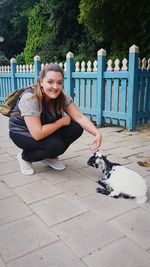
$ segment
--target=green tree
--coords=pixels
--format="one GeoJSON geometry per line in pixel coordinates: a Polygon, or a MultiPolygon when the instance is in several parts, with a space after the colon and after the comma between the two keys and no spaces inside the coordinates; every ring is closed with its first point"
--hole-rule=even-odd
{"type": "Polygon", "coordinates": [[[78,20],[79,12],[79,0],[76,1],[72,0],[57,1],[55,0],[41,0],[40,4],[38,4],[38,7],[34,7],[29,16],[28,34],[26,46],[24,51],[25,55],[26,62],[30,62],[35,54],[38,54],[41,58],[43,62],[52,62],[65,60],[66,52],[71,51],[76,55],[83,59],[88,56],[93,57],[95,48],[94,43],[89,36],[89,33],[85,30],[83,26],[79,24],[78,20]]]}
{"type": "Polygon", "coordinates": [[[129,1],[131,0],[113,0],[115,1],[109,0],[80,0],[80,12],[79,21],[87,27],[97,44],[104,47],[109,52],[114,55],[118,55],[119,54],[123,56],[128,52],[128,48],[133,44],[138,45],[143,54],[150,53],[150,45],[148,41],[150,38],[149,24],[150,22],[150,2],[146,0],[141,1],[135,0],[129,1]]]}
{"type": "Polygon", "coordinates": [[[40,0],[26,0],[19,2],[21,1],[15,0],[0,0],[0,35],[4,37],[4,42],[0,44],[0,49],[9,59],[17,54],[22,52],[25,45],[27,33],[28,15],[29,10],[30,10],[35,3],[39,1],[40,0]]]}
{"type": "Polygon", "coordinates": [[[30,11],[29,18],[28,29],[28,33],[27,37],[26,46],[24,50],[24,54],[26,63],[32,63],[33,61],[33,59],[36,54],[40,54],[40,52],[42,45],[44,39],[46,39],[48,31],[47,18],[48,20],[47,13],[47,12],[43,5],[43,3],[38,3],[38,4],[34,6],[34,8],[30,11]]]}

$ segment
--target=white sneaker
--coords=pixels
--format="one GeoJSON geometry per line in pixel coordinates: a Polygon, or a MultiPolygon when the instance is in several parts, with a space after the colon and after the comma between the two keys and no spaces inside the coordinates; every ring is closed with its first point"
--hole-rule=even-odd
{"type": "Polygon", "coordinates": [[[22,158],[22,152],[19,152],[17,156],[18,161],[20,166],[20,170],[22,174],[27,175],[32,175],[34,174],[34,170],[32,166],[32,163],[24,160],[22,158]]]}
{"type": "Polygon", "coordinates": [[[42,160],[42,162],[54,169],[57,170],[64,170],[66,167],[63,163],[58,160],[58,158],[54,158],[54,159],[47,158],[47,159],[42,160]]]}

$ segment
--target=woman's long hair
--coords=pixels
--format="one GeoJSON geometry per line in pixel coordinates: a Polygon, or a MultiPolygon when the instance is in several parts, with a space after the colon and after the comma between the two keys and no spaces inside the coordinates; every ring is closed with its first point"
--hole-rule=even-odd
{"type": "MultiPolygon", "coordinates": [[[[46,73],[50,71],[59,72],[62,74],[62,78],[64,78],[64,74],[62,68],[57,64],[46,64],[42,69],[40,75],[37,80],[37,83],[32,86],[33,87],[35,91],[35,95],[36,95],[39,101],[39,108],[41,112],[42,110],[42,100],[43,100],[45,96],[44,91],[40,83],[40,80],[43,79],[46,75],[46,73]]],[[[54,104],[55,110],[57,114],[62,113],[64,110],[64,106],[66,97],[63,91],[63,89],[60,93],[60,94],[56,99],[52,100],[54,104]]]]}

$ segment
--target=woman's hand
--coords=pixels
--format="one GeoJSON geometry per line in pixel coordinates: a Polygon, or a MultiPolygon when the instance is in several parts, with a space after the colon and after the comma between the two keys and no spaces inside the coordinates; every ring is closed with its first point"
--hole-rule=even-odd
{"type": "Polygon", "coordinates": [[[96,152],[94,151],[98,150],[101,145],[102,139],[102,134],[101,136],[100,132],[99,132],[95,135],[94,140],[92,144],[93,145],[91,149],[91,151],[96,152]]]}
{"type": "Polygon", "coordinates": [[[66,109],[66,113],[70,116],[72,120],[76,122],[85,130],[90,133],[94,136],[93,147],[92,145],[91,151],[95,151],[98,150],[101,145],[102,140],[102,136],[101,134],[93,123],[93,122],[89,120],[89,118],[84,115],[75,104],[73,101],[66,109]]]}
{"type": "Polygon", "coordinates": [[[62,126],[66,126],[70,125],[71,121],[71,120],[70,116],[65,116],[60,119],[62,123],[62,126]]]}
{"type": "Polygon", "coordinates": [[[34,139],[38,141],[41,140],[46,137],[52,134],[59,129],[64,126],[66,126],[70,125],[71,121],[71,120],[70,116],[66,116],[61,118],[57,120],[53,123],[51,123],[43,125],[41,123],[40,117],[34,116],[24,116],[25,122],[30,133],[34,139]]]}

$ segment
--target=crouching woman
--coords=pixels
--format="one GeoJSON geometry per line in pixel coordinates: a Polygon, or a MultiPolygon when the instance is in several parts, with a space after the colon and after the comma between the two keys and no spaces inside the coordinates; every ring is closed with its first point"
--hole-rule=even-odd
{"type": "Polygon", "coordinates": [[[57,170],[63,170],[66,166],[58,160],[58,156],[64,153],[70,145],[82,135],[83,129],[94,135],[92,150],[96,150],[100,147],[102,139],[101,133],[99,131],[94,125],[78,108],[73,101],[72,98],[66,95],[63,88],[63,70],[58,64],[49,64],[44,66],[38,79],[36,84],[29,87],[23,92],[14,109],[19,115],[10,117],[9,122],[9,127],[10,137],[17,147],[21,148],[23,150],[18,153],[17,157],[19,164],[21,173],[25,175],[31,175],[35,173],[32,164],[32,162],[42,161],[49,166],[57,170]],[[64,111],[67,115],[64,116],[64,111]]]}

